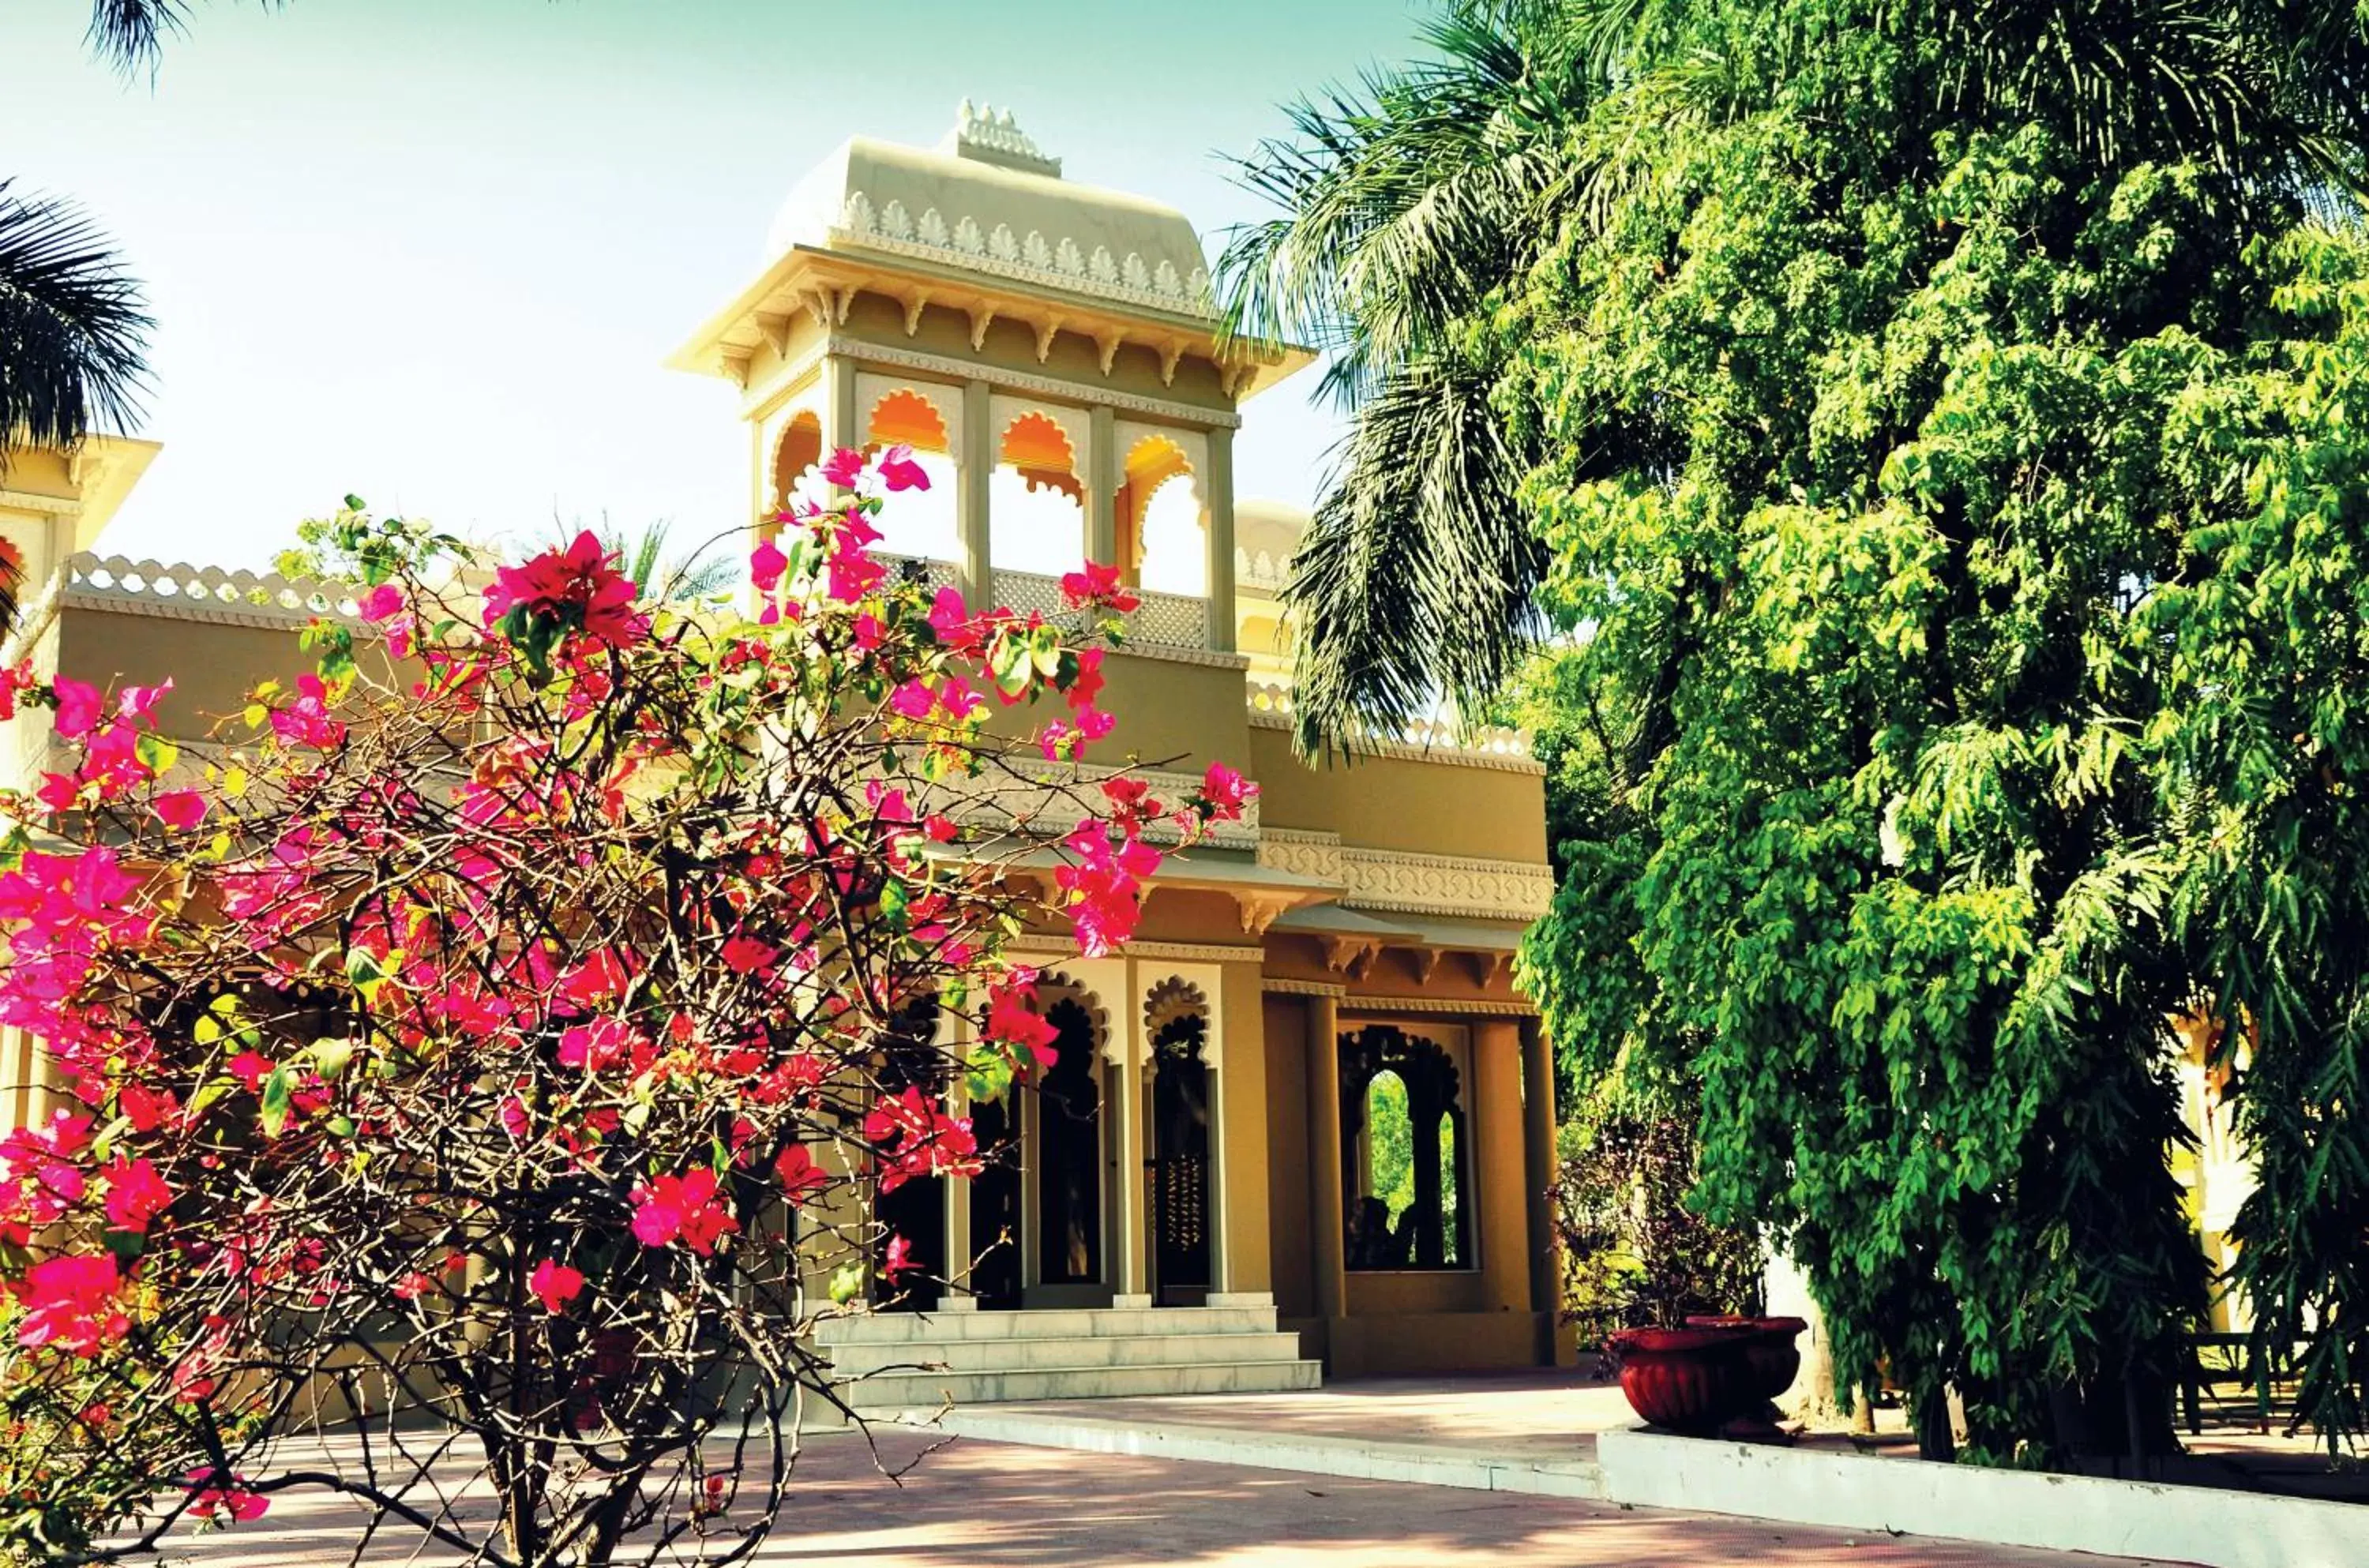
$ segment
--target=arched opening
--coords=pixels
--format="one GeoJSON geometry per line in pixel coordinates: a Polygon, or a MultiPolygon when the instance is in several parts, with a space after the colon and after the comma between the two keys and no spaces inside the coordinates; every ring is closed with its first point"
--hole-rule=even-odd
{"type": "Polygon", "coordinates": [[[1174,979],[1153,990],[1145,1013],[1151,1059],[1150,1206],[1151,1209],[1151,1282],[1156,1305],[1192,1306],[1203,1304],[1215,1281],[1211,1213],[1210,1078],[1205,1053],[1208,1032],[1207,1003],[1197,988],[1174,979]]]}
{"type": "Polygon", "coordinates": [[[1182,446],[1163,437],[1148,436],[1138,441],[1126,456],[1116,509],[1120,562],[1129,583],[1154,591],[1198,597],[1207,592],[1204,520],[1195,475],[1182,446]]]}
{"type": "Polygon", "coordinates": [[[878,398],[868,412],[865,427],[865,450],[875,452],[898,443],[910,447],[930,485],[925,491],[905,491],[892,498],[876,521],[883,536],[876,548],[880,553],[920,559],[950,561],[960,557],[956,517],[956,478],[948,430],[943,415],[931,398],[910,388],[898,388],[878,398]]]}
{"type": "Polygon", "coordinates": [[[1437,1042],[1387,1025],[1374,1025],[1339,1038],[1345,1178],[1349,1198],[1345,1215],[1346,1264],[1352,1269],[1461,1268],[1471,1267],[1469,1194],[1460,1165],[1466,1139],[1463,1110],[1459,1102],[1460,1077],[1450,1053],[1437,1042]]]}
{"type": "MultiPolygon", "coordinates": [[[[876,1298],[887,1310],[923,1311],[937,1308],[950,1270],[947,1246],[945,1177],[932,1175],[908,1180],[888,1193],[876,1195],[875,1214],[881,1230],[875,1242],[876,1298]],[[901,1237],[908,1242],[914,1273],[894,1283],[886,1276],[887,1249],[891,1237],[901,1237]]],[[[935,998],[922,997],[898,1012],[890,1028],[882,1036],[875,1078],[880,1093],[893,1095],[916,1087],[932,1099],[945,1093],[952,1063],[936,1042],[939,1010],[935,998]]]]}
{"type": "MultiPolygon", "coordinates": [[[[819,485],[818,470],[822,456],[822,434],[819,421],[811,411],[801,411],[793,418],[778,440],[772,467],[770,514],[786,509],[806,486],[819,485]]],[[[769,536],[775,529],[769,515],[764,523],[769,536]]]]}
{"type": "Polygon", "coordinates": [[[1045,1016],[1058,1032],[1056,1062],[1037,1082],[1037,1215],[1040,1224],[1038,1252],[1040,1281],[1049,1286],[1093,1284],[1102,1278],[1102,1221],[1101,1180],[1103,1148],[1099,1060],[1091,1014],[1078,1000],[1064,997],[1047,1009],[1045,1016]]]}
{"type": "Polygon", "coordinates": [[[1085,556],[1085,512],[1077,457],[1069,437],[1058,421],[1043,412],[1029,411],[1010,421],[1001,435],[997,464],[990,479],[991,564],[994,568],[1055,575],[1075,570],[1085,556]]]}

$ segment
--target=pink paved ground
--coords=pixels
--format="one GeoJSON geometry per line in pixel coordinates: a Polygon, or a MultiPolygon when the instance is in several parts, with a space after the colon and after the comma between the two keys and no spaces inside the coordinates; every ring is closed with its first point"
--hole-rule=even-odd
{"type": "MultiPolygon", "coordinates": [[[[1720,1568],[1745,1564],[1896,1568],[2136,1568],[2126,1561],[1867,1536],[1508,1494],[1483,1493],[978,1442],[959,1442],[928,1458],[898,1486],[879,1477],[861,1439],[841,1435],[815,1440],[802,1463],[794,1498],[757,1564],[831,1568],[1147,1568],[1152,1564],[1272,1568],[1592,1568],[1640,1564],[1720,1568]]],[[[168,1561],[211,1568],[309,1568],[343,1561],[353,1526],[346,1505],[283,1497],[266,1519],[186,1543],[168,1561]]],[[[390,1541],[365,1560],[373,1566],[449,1564],[452,1556],[409,1552],[390,1541]]],[[[913,1458],[923,1440],[902,1431],[882,1434],[882,1449],[893,1461],[913,1458]]]]}
{"type": "Polygon", "coordinates": [[[1264,1434],[1414,1443],[1525,1458],[1594,1459],[1595,1433],[1636,1420],[1616,1385],[1565,1368],[1465,1376],[1340,1380],[1307,1391],[1267,1394],[1189,1395],[1026,1402],[993,1407],[1002,1413],[1038,1412],[1137,1425],[1176,1425],[1258,1430],[1264,1434]]]}

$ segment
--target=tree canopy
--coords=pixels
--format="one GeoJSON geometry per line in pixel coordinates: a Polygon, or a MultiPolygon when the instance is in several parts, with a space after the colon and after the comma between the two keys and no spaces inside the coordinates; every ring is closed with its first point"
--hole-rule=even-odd
{"type": "MultiPolygon", "coordinates": [[[[1505,100],[1496,126],[1551,148],[1557,171],[1498,211],[1528,233],[1465,252],[1458,301],[1410,341],[1475,368],[1470,395],[1523,461],[1511,514],[1539,567],[1518,601],[1562,635],[1528,689],[1550,715],[1562,886],[1523,964],[1575,1072],[1701,1084],[1700,1202],[1716,1218],[1762,1224],[1794,1253],[1833,1322],[1840,1375],[1963,1392],[1978,1451],[2040,1458],[2162,1437],[2165,1380],[2211,1286],[2169,1155],[2183,1138],[2169,1021],[2206,1016],[2262,1181],[2238,1222],[2238,1273],[2268,1343],[2306,1342],[2306,1404],[2330,1433],[2359,1429],[2369,1140],[2353,1111],[2364,1070],[2361,676],[2369,639],[2357,539],[2369,513],[2358,420],[2369,244],[2360,229],[2363,31],[2352,6],[1575,0],[1455,7],[1529,50],[1509,83],[1569,82],[1553,125],[1505,100]]],[[[1491,559],[1518,558],[1497,510],[1417,522],[1432,445],[1397,438],[1377,383],[1289,592],[1322,699],[1300,704],[1312,728],[1435,692],[1471,702],[1481,668],[1437,639],[1500,646],[1514,632],[1504,583],[1472,584],[1473,625],[1424,623],[1392,643],[1339,602],[1346,568],[1434,528],[1497,532],[1491,559]]],[[[1416,70],[1322,120],[1290,230],[1302,234],[1380,131],[1413,136],[1448,100],[1416,70]]],[[[1357,338],[1391,255],[1379,239],[1314,282],[1357,338]]],[[[1413,223],[1432,193],[1398,191],[1393,223],[1413,223]]],[[[1386,365],[1427,351],[1370,334],[1386,365]]]]}

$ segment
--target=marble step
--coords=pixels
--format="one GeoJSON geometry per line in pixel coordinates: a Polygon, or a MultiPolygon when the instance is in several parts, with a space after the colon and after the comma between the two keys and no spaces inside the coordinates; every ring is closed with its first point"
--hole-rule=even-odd
{"type": "Polygon", "coordinates": [[[1046,1309],[1013,1311],[885,1312],[826,1319],[815,1325],[815,1343],[827,1346],[863,1343],[938,1343],[954,1340],[1036,1338],[1057,1339],[1098,1336],[1211,1335],[1276,1331],[1276,1308],[1268,1304],[1253,1307],[1084,1309],[1046,1309]]]}
{"type": "Polygon", "coordinates": [[[851,1375],[926,1364],[962,1373],[1019,1369],[1220,1362],[1242,1363],[1297,1360],[1300,1350],[1297,1333],[1252,1333],[1086,1336],[837,1343],[829,1349],[834,1370],[851,1375]]]}
{"type": "Polygon", "coordinates": [[[1318,1388],[1322,1379],[1321,1362],[1297,1359],[1146,1365],[1048,1368],[969,1372],[885,1372],[841,1387],[839,1391],[851,1404],[868,1413],[930,1413],[949,1402],[958,1406],[1008,1402],[1185,1394],[1295,1391],[1318,1388]]]}

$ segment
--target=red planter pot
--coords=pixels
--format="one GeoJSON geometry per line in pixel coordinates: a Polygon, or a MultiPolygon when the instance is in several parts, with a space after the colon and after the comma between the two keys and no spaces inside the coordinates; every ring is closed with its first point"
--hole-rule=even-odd
{"type": "Polygon", "coordinates": [[[1682,1329],[1631,1329],[1613,1333],[1607,1344],[1618,1366],[1622,1392],[1640,1417],[1652,1425],[1688,1434],[1710,1434],[1755,1404],[1753,1375],[1745,1356],[1745,1345],[1757,1335],[1730,1327],[1692,1327],[1682,1329]]]}
{"type": "Polygon", "coordinates": [[[1801,1353],[1795,1338],[1809,1327],[1805,1320],[1798,1317],[1688,1316],[1685,1321],[1688,1329],[1713,1329],[1747,1334],[1743,1352],[1756,1402],[1774,1400],[1790,1387],[1800,1370],[1801,1353]]]}

